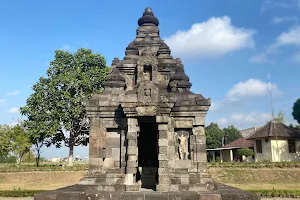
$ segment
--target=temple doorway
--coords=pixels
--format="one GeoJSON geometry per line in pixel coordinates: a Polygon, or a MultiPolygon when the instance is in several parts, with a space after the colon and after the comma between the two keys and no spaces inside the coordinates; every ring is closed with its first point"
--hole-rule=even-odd
{"type": "Polygon", "coordinates": [[[158,129],[155,117],[141,117],[139,121],[140,132],[138,138],[138,174],[137,179],[141,184],[141,188],[151,189],[156,190],[156,186],[158,181],[157,170],[158,172],[158,129]]]}

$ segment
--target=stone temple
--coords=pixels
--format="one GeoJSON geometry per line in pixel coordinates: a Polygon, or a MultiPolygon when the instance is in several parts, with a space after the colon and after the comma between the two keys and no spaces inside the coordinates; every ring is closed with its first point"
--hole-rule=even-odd
{"type": "Polygon", "coordinates": [[[245,199],[260,199],[257,195],[246,193],[240,190],[222,185],[216,185],[207,172],[206,137],[204,128],[206,115],[212,101],[190,91],[191,84],[180,59],[171,57],[171,51],[167,44],[160,38],[158,25],[159,21],[154,15],[151,8],[146,8],[142,16],[138,21],[138,28],[136,32],[136,38],[127,46],[123,60],[116,58],[112,61],[111,71],[103,85],[104,89],[103,93],[95,95],[84,103],[90,122],[89,149],[89,171],[79,184],[47,193],[43,193],[35,196],[35,200],[48,199],[179,199],[227,199],[245,199]]]}

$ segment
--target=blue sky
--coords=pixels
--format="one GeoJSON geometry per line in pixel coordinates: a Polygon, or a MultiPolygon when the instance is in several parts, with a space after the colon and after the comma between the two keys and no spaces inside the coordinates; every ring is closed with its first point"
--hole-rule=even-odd
{"type": "MultiPolygon", "coordinates": [[[[45,74],[50,62],[53,58],[55,49],[63,49],[73,52],[82,47],[86,47],[105,56],[109,66],[114,57],[123,58],[126,46],[135,38],[135,32],[137,28],[137,21],[146,7],[151,7],[155,15],[160,21],[160,35],[171,48],[173,56],[181,58],[185,66],[185,70],[193,83],[192,90],[212,99],[213,104],[207,116],[206,123],[217,122],[222,127],[232,124],[240,128],[263,125],[270,117],[271,109],[268,90],[268,72],[270,72],[272,85],[274,108],[276,113],[281,110],[285,113],[286,123],[295,123],[291,115],[293,102],[299,97],[300,51],[300,0],[190,0],[187,4],[183,1],[157,0],[104,1],[94,0],[81,1],[77,0],[60,0],[42,1],[35,0],[23,1],[1,0],[0,6],[0,124],[11,124],[21,118],[17,108],[24,105],[27,98],[30,94],[32,85],[37,82],[39,77],[45,74]]],[[[43,156],[48,157],[61,155],[66,157],[67,149],[57,149],[51,148],[43,150],[43,156]]],[[[86,156],[88,151],[86,147],[77,149],[74,153],[86,156]]]]}

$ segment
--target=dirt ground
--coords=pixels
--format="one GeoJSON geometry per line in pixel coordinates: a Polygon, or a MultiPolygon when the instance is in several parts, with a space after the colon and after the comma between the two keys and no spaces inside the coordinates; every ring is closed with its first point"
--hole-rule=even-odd
{"type": "Polygon", "coordinates": [[[61,172],[57,171],[55,172],[30,172],[8,173],[0,173],[0,190],[12,190],[16,189],[27,190],[51,190],[71,185],[78,183],[80,179],[88,172],[84,171],[67,171],[61,172]]]}

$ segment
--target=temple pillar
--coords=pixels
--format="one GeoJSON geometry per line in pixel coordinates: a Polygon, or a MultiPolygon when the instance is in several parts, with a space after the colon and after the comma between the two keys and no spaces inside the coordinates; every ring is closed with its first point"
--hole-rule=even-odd
{"type": "Polygon", "coordinates": [[[138,124],[138,120],[135,118],[128,118],[127,121],[128,125],[127,140],[127,154],[126,171],[124,184],[126,185],[126,191],[138,191],[140,187],[138,183],[137,185],[135,178],[136,180],[137,166],[138,151],[137,142],[137,134],[139,130],[138,124]]]}
{"type": "Polygon", "coordinates": [[[157,191],[169,191],[170,179],[169,173],[168,150],[168,142],[169,144],[168,135],[168,127],[169,117],[165,116],[166,117],[158,116],[157,115],[158,131],[159,131],[158,136],[158,159],[159,163],[158,170],[158,180],[157,191]]]}
{"type": "Polygon", "coordinates": [[[204,126],[194,126],[192,130],[194,137],[195,135],[194,146],[194,162],[197,162],[198,169],[196,170],[199,172],[207,172],[207,168],[206,165],[207,161],[206,144],[206,138],[205,133],[204,126]]]}
{"type": "Polygon", "coordinates": [[[89,173],[92,174],[100,172],[102,172],[103,162],[103,160],[105,157],[106,134],[106,130],[102,125],[102,120],[98,117],[94,117],[90,118],[90,124],[89,145],[89,173]]]}

